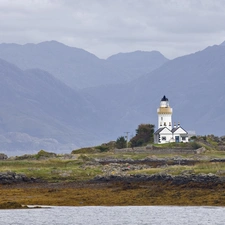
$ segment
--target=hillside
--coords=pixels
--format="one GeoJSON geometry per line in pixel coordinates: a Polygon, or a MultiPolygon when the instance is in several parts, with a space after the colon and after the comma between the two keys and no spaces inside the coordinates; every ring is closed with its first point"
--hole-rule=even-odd
{"type": "Polygon", "coordinates": [[[114,121],[114,126],[120,130],[121,134],[125,131],[134,131],[136,126],[141,123],[157,123],[157,115],[156,111],[159,106],[160,100],[164,94],[169,98],[170,105],[173,109],[173,122],[180,122],[182,127],[188,130],[195,130],[199,135],[206,134],[224,135],[223,123],[225,116],[223,112],[225,109],[225,80],[224,76],[225,72],[225,46],[221,45],[219,46],[215,45],[193,54],[177,58],[168,62],[150,73],[139,78],[127,84],[106,86],[100,89],[93,88],[82,90],[88,99],[97,106],[102,105],[102,109],[104,113],[109,115],[109,121],[114,121]],[[108,98],[108,104],[105,103],[108,98]]]}
{"type": "Polygon", "coordinates": [[[45,148],[53,150],[70,150],[76,147],[92,143],[100,139],[101,133],[97,134],[93,132],[99,120],[95,114],[92,105],[85,100],[78,92],[72,89],[46,72],[36,69],[24,71],[6,61],[0,60],[0,102],[1,106],[0,113],[0,142],[1,140],[0,150],[6,152],[7,150],[15,153],[19,151],[25,152],[45,148]]]}

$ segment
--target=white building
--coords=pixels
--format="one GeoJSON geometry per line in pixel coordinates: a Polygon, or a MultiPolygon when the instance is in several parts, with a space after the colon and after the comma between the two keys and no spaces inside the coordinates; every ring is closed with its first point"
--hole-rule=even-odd
{"type": "Polygon", "coordinates": [[[167,97],[166,99],[166,96],[163,96],[162,100],[161,98],[160,106],[157,110],[158,116],[158,128],[154,134],[154,142],[164,144],[162,143],[177,142],[187,142],[189,141],[188,136],[188,132],[183,129],[179,123],[176,127],[175,124],[173,128],[172,123],[172,114],[173,110],[172,109],[169,105],[169,101],[167,97]]]}

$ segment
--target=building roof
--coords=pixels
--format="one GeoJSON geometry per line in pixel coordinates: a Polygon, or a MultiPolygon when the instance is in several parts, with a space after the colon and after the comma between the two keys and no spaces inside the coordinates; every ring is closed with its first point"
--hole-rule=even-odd
{"type": "Polygon", "coordinates": [[[184,132],[189,133],[187,131],[182,128],[182,127],[179,126],[174,128],[171,130],[172,133],[176,132],[180,127],[184,132]]]}
{"type": "Polygon", "coordinates": [[[165,94],[161,100],[162,101],[168,101],[168,98],[166,98],[165,94]]]}
{"type": "Polygon", "coordinates": [[[162,130],[167,129],[170,133],[171,131],[166,127],[161,127],[163,128],[159,128],[154,134],[156,135],[161,133],[161,131],[164,131],[162,130]]]}

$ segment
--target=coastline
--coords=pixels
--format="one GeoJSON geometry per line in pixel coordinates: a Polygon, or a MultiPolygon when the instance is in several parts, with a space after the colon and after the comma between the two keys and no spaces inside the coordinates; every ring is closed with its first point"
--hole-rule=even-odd
{"type": "MultiPolygon", "coordinates": [[[[15,184],[10,184],[0,185],[1,196],[0,197],[0,202],[15,202],[25,206],[30,205],[66,206],[149,206],[153,205],[164,206],[225,206],[225,185],[224,178],[220,178],[215,176],[205,176],[205,181],[201,175],[196,180],[196,174],[184,182],[175,183],[173,180],[166,178],[162,176],[154,179],[144,178],[125,178],[113,176],[106,178],[96,179],[83,182],[60,182],[56,183],[42,182],[23,182],[15,184]]],[[[173,179],[177,180],[176,175],[173,179]]]]}

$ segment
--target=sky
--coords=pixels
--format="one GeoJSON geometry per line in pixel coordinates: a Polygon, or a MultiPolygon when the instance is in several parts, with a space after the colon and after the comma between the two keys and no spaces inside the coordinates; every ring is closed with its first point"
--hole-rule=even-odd
{"type": "Polygon", "coordinates": [[[147,51],[159,51],[166,57],[170,59],[199,51],[211,45],[222,43],[225,39],[225,0],[0,0],[0,43],[15,43],[19,44],[34,43],[39,43],[45,41],[55,40],[70,46],[84,49],[94,54],[100,58],[106,58],[114,54],[121,52],[130,52],[138,50],[147,51]]]}

